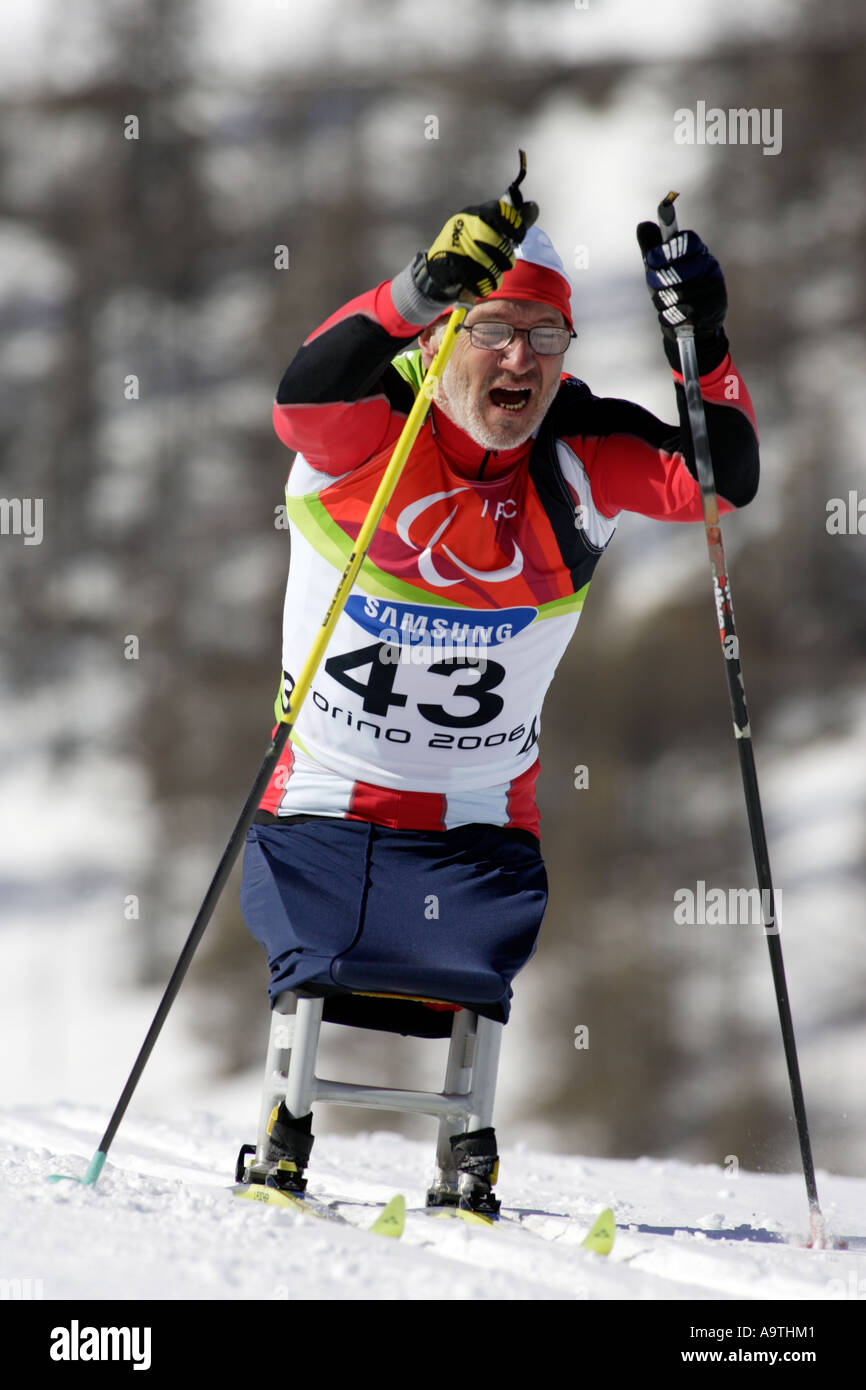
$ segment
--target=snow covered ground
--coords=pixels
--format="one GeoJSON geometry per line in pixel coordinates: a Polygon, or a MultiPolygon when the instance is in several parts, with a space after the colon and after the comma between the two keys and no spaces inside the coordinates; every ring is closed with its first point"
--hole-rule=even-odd
{"type": "MultiPolygon", "coordinates": [[[[621,1161],[554,1156],[521,1148],[504,1151],[498,1193],[522,1227],[475,1228],[453,1220],[436,1222],[410,1209],[422,1206],[433,1153],[432,1141],[424,1144],[386,1132],[317,1138],[309,1190],[341,1201],[341,1212],[362,1228],[397,1190],[405,1195],[410,1213],[403,1239],[394,1241],[294,1212],[235,1201],[228,1190],[239,1136],[234,1126],[201,1112],[182,1126],[129,1112],[96,1187],[46,1181],[49,1173],[83,1174],[107,1118],[97,1109],[63,1104],[49,1109],[11,1107],[0,1115],[0,1226],[4,1232],[0,1287],[21,1314],[39,1314],[50,1323],[133,1325],[187,1317],[186,1303],[197,1301],[196,1317],[228,1339],[250,1333],[248,1319],[221,1317],[218,1305],[225,1300],[264,1303],[366,1301],[482,1303],[475,1325],[490,1330],[508,1318],[498,1302],[633,1304],[624,1320],[630,1330],[651,1331],[653,1348],[680,1363],[680,1351],[717,1349],[719,1344],[692,1329],[751,1328],[751,1341],[733,1335],[724,1348],[799,1353],[813,1348],[826,1371],[831,1356],[855,1330],[859,1301],[866,1299],[866,1181],[819,1174],[819,1190],[828,1228],[846,1249],[808,1249],[807,1203],[801,1175],[759,1175],[647,1158],[621,1161]],[[611,1205],[617,1219],[616,1241],[609,1257],[587,1253],[580,1242],[599,1210],[611,1205]],[[813,1329],[787,1338],[774,1329],[813,1329]]],[[[596,1306],[580,1327],[597,1328],[614,1310],[596,1306]]]]}

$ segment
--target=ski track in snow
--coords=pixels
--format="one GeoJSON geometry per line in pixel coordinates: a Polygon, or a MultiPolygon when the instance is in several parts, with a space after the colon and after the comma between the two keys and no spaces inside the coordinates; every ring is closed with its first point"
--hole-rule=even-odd
{"type": "Polygon", "coordinates": [[[63,1105],[46,1109],[17,1109],[0,1114],[0,1210],[4,1235],[0,1278],[41,1279],[45,1298],[55,1300],[640,1300],[832,1300],[866,1296],[866,1180],[819,1174],[819,1193],[829,1230],[848,1241],[847,1250],[808,1249],[805,1186],[800,1175],[729,1174],[718,1167],[652,1159],[632,1161],[571,1158],[519,1149],[504,1150],[497,1192],[511,1215],[519,1215],[524,1230],[502,1225],[493,1231],[452,1220],[434,1221],[421,1214],[434,1146],[382,1132],[352,1137],[327,1135],[317,1140],[309,1173],[310,1192],[339,1200],[348,1220],[367,1226],[390,1195],[403,1191],[410,1209],[404,1236],[397,1242],[291,1211],[236,1201],[229,1192],[240,1137],[226,1121],[197,1113],[186,1127],[131,1115],[124,1121],[96,1186],[47,1182],[50,1173],[82,1175],[103,1131],[105,1116],[92,1108],[63,1105]],[[616,1243],[606,1259],[583,1250],[580,1242],[599,1209],[611,1205],[617,1220],[616,1243]]]}

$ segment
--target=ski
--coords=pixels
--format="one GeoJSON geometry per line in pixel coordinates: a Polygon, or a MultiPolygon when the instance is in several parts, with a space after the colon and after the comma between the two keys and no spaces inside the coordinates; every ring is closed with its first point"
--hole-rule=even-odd
{"type": "Polygon", "coordinates": [[[581,1243],[584,1248],[600,1255],[605,1255],[609,1254],[613,1246],[616,1228],[614,1214],[610,1208],[606,1208],[598,1216],[587,1234],[581,1243]]]}
{"type": "MultiPolygon", "coordinates": [[[[234,1196],[261,1204],[297,1210],[315,1218],[394,1238],[402,1236],[406,1228],[406,1221],[456,1219],[468,1225],[482,1228],[517,1231],[548,1243],[561,1238],[565,1230],[573,1227],[574,1219],[563,1215],[564,1230],[551,1238],[533,1229],[519,1215],[501,1212],[495,1215],[465,1209],[454,1206],[435,1206],[407,1209],[403,1195],[395,1195],[382,1209],[369,1226],[350,1219],[337,1208],[341,1206],[352,1207],[360,1205],[350,1200],[343,1202],[336,1198],[325,1199],[306,1193],[296,1193],[254,1182],[236,1183],[231,1189],[234,1196]]],[[[599,1255],[607,1255],[613,1247],[616,1227],[613,1210],[606,1208],[596,1217],[588,1231],[579,1241],[582,1248],[599,1255]]]]}
{"type": "Polygon", "coordinates": [[[398,1238],[402,1235],[405,1228],[405,1219],[406,1213],[405,1200],[401,1194],[396,1194],[388,1203],[380,1214],[368,1229],[373,1233],[394,1238],[398,1238]]]}
{"type": "Polygon", "coordinates": [[[367,1231],[373,1234],[399,1239],[405,1227],[405,1200],[400,1193],[391,1198],[370,1226],[360,1226],[343,1215],[328,1202],[307,1194],[294,1193],[257,1183],[238,1183],[230,1189],[233,1196],[266,1205],[300,1211],[310,1216],[337,1224],[367,1231]]]}
{"type": "MultiPolygon", "coordinates": [[[[417,1212],[411,1211],[409,1216],[422,1215],[433,1218],[457,1218],[468,1224],[494,1229],[499,1228],[515,1228],[536,1238],[550,1243],[561,1237],[547,1237],[533,1229],[517,1216],[501,1213],[493,1215],[452,1207],[426,1207],[417,1212]]],[[[583,1248],[599,1255],[608,1255],[613,1247],[616,1228],[614,1214],[610,1208],[606,1208],[597,1216],[590,1229],[580,1242],[583,1248]]],[[[574,1219],[565,1217],[568,1224],[574,1219]]]]}

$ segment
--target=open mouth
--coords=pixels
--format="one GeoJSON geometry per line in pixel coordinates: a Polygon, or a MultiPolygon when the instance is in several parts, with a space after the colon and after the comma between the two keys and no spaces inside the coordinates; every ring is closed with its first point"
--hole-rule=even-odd
{"type": "Polygon", "coordinates": [[[532,392],[530,388],[517,388],[515,389],[502,387],[492,389],[489,394],[493,404],[499,408],[511,412],[519,412],[526,408],[531,398],[532,392]]]}

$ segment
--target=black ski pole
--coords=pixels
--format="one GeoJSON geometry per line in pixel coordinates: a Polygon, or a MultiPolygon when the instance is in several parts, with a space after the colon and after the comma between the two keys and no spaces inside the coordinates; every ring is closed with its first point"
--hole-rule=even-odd
{"type": "MultiPolygon", "coordinates": [[[[786,980],[766,837],[760,799],[732,600],[721,531],[715,483],[700,384],[693,325],[685,322],[675,327],[698,480],[701,491],[706,534],[734,730],[744,790],[755,865],[761,896],[762,918],[769,951],[809,1207],[812,1244],[827,1245],[827,1236],[819,1202],[786,980]]],[[[670,241],[678,232],[674,201],[679,194],[671,191],[658,206],[658,217],[664,242],[670,241]]]]}
{"type": "MultiPolygon", "coordinates": [[[[239,818],[231,835],[167,985],[157,1010],[105,1132],[81,1182],[85,1185],[95,1184],[102,1170],[108,1151],[175,999],[237,858],[255,814],[277,765],[292,727],[289,723],[281,722],[277,727],[239,818]]],[[[50,1181],[58,1181],[69,1175],[50,1175],[50,1181]]]]}

